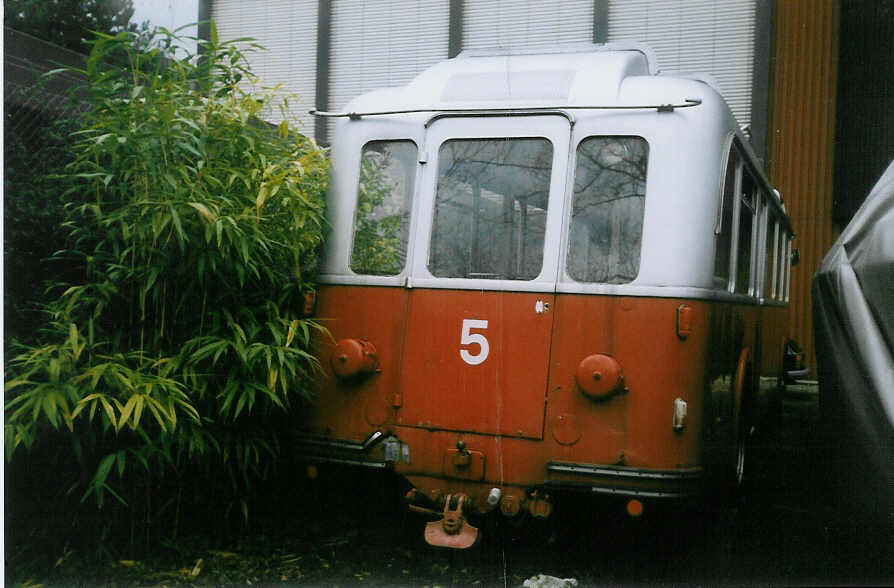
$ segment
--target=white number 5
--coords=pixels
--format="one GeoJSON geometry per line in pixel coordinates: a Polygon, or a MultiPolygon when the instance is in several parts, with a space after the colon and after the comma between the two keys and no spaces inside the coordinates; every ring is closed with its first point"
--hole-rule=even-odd
{"type": "Polygon", "coordinates": [[[461,358],[469,365],[478,365],[482,363],[487,359],[489,352],[489,342],[483,334],[469,332],[473,329],[486,329],[488,325],[488,320],[464,319],[462,324],[461,341],[461,345],[477,344],[480,348],[478,354],[474,355],[470,353],[467,349],[460,349],[461,358]]]}

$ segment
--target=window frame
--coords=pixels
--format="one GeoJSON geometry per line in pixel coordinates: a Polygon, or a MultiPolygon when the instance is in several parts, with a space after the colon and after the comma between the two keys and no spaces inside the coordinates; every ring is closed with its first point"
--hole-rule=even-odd
{"type": "MultiPolygon", "coordinates": [[[[554,143],[547,137],[490,137],[486,138],[448,138],[440,142],[437,153],[437,173],[432,205],[431,219],[426,264],[426,268],[433,277],[439,279],[466,279],[505,280],[515,282],[526,282],[536,280],[542,271],[545,262],[546,228],[550,210],[550,196],[554,166],[554,143]],[[450,205],[450,200],[442,201],[440,188],[443,177],[440,172],[441,162],[446,147],[453,143],[483,143],[490,142],[496,144],[501,141],[510,142],[514,141],[541,142],[540,148],[549,149],[542,154],[549,157],[550,166],[545,188],[546,197],[545,208],[541,209],[543,213],[543,237],[537,245],[541,252],[537,274],[530,277],[486,277],[490,272],[482,273],[478,275],[444,275],[434,273],[441,268],[434,267],[435,236],[440,234],[438,222],[441,211],[439,204],[450,205]]],[[[472,185],[471,201],[475,203],[475,212],[468,216],[463,216],[460,220],[470,220],[472,224],[469,244],[472,252],[468,260],[474,265],[480,265],[489,255],[481,253],[479,223],[488,220],[488,215],[484,210],[487,199],[483,193],[485,189],[479,185],[476,190],[472,185]]],[[[512,222],[508,227],[503,223],[502,228],[509,231],[510,238],[500,243],[498,249],[506,246],[516,254],[520,251],[525,251],[524,236],[520,231],[521,227],[512,222]]],[[[507,197],[511,197],[512,208],[519,203],[519,220],[527,220],[529,204],[521,208],[521,201],[510,193],[490,192],[502,200],[495,205],[503,209],[499,214],[505,221],[507,197]]],[[[513,261],[516,266],[527,259],[511,255],[502,261],[513,261]]],[[[489,227],[485,227],[485,233],[492,233],[500,229],[495,225],[489,227]]],[[[453,209],[461,209],[462,205],[456,205],[453,209]]],[[[501,258],[501,253],[497,251],[496,256],[501,258]]]]}
{"type": "Polygon", "coordinates": [[[736,212],[737,206],[737,197],[740,190],[744,158],[735,141],[735,136],[731,136],[723,163],[720,192],[717,214],[714,229],[714,245],[715,251],[713,272],[714,286],[729,292],[733,291],[734,266],[733,261],[737,232],[736,212]],[[726,258],[726,270],[725,275],[718,275],[718,260],[721,256],[726,258]],[[723,243],[724,220],[729,220],[728,233],[728,239],[723,243]],[[721,250],[725,244],[726,251],[721,250]],[[729,210],[729,217],[725,216],[729,210]]]}
{"type": "Polygon", "coordinates": [[[652,154],[652,147],[648,139],[640,134],[601,133],[584,135],[575,143],[574,148],[569,154],[568,202],[568,208],[563,229],[564,235],[561,260],[561,270],[565,279],[577,284],[589,286],[622,286],[634,282],[639,276],[642,265],[643,255],[643,237],[644,233],[649,176],[648,172],[652,154]],[[574,208],[576,196],[575,187],[577,180],[579,156],[580,149],[586,142],[599,139],[637,139],[644,144],[645,163],[646,171],[643,181],[643,190],[642,197],[643,201],[642,214],[640,221],[639,248],[636,263],[636,274],[630,279],[622,282],[581,280],[572,275],[569,268],[569,260],[571,251],[572,231],[574,219],[574,208]]]}
{"type": "Polygon", "coordinates": [[[768,236],[767,244],[769,250],[764,254],[769,263],[769,267],[765,268],[764,275],[767,276],[769,270],[769,286],[767,291],[765,291],[765,298],[772,300],[777,300],[778,286],[779,241],[780,237],[780,225],[777,212],[772,207],[768,207],[768,231],[772,224],[772,234],[768,236]],[[767,255],[772,255],[768,259],[767,255]]]}
{"type": "Polygon", "coordinates": [[[355,170],[357,179],[354,183],[354,195],[350,227],[350,238],[348,242],[347,257],[347,269],[350,275],[366,278],[393,278],[403,274],[408,270],[411,254],[413,217],[415,213],[416,192],[419,173],[418,166],[419,152],[419,145],[413,138],[389,138],[385,139],[369,138],[361,144],[357,161],[359,164],[355,170]],[[409,205],[406,222],[406,239],[403,244],[406,250],[400,269],[394,273],[386,273],[360,272],[353,269],[354,249],[356,241],[357,221],[359,210],[361,176],[364,154],[368,146],[377,143],[410,143],[416,151],[415,164],[410,173],[410,184],[407,188],[406,195],[409,205]]]}
{"type": "Polygon", "coordinates": [[[507,124],[506,118],[498,116],[450,115],[440,116],[429,122],[420,158],[425,160],[422,171],[422,176],[418,182],[420,198],[417,202],[416,228],[412,237],[413,260],[406,283],[408,287],[448,289],[470,289],[488,291],[501,290],[521,292],[554,292],[559,263],[568,156],[571,128],[568,117],[551,113],[525,115],[525,125],[507,124]],[[542,261],[540,273],[532,280],[516,280],[460,277],[436,277],[428,269],[438,177],[438,164],[441,146],[449,140],[480,139],[510,139],[514,138],[540,138],[548,140],[552,147],[552,159],[542,261]]]}

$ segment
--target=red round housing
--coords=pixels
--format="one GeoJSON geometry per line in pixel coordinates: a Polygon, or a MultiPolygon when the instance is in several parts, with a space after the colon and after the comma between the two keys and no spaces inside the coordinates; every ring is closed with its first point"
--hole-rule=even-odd
{"type": "Polygon", "coordinates": [[[575,379],[581,391],[586,395],[593,398],[605,398],[622,390],[624,386],[624,379],[620,364],[612,357],[605,354],[593,354],[583,359],[576,370],[575,379]]]}
{"type": "Polygon", "coordinates": [[[344,338],[338,341],[332,355],[331,362],[333,370],[338,377],[345,378],[379,371],[379,364],[375,347],[370,341],[363,339],[344,338]]]}

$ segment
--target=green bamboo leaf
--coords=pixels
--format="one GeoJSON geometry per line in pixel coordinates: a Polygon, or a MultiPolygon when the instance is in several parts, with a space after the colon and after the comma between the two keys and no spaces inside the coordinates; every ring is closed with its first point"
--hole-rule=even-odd
{"type": "Polygon", "coordinates": [[[151,397],[145,397],[146,404],[150,410],[151,414],[153,415],[163,432],[167,432],[168,430],[165,420],[162,415],[164,409],[157,400],[151,397]]]}
{"type": "Polygon", "coordinates": [[[210,223],[216,220],[214,216],[208,208],[204,204],[196,202],[189,202],[187,204],[196,210],[199,214],[202,219],[210,223]]]}
{"type": "Polygon", "coordinates": [[[249,394],[247,390],[241,394],[239,394],[233,417],[234,419],[238,417],[242,411],[245,406],[247,399],[248,394],[249,394]]]}
{"type": "Polygon", "coordinates": [[[117,422],[115,415],[114,409],[105,396],[100,396],[99,400],[104,411],[109,421],[116,430],[119,428],[117,422]]]}
{"type": "Polygon", "coordinates": [[[175,143],[180,148],[185,150],[199,158],[203,157],[202,153],[198,151],[195,147],[184,141],[179,141],[175,143]]]}
{"type": "MultiPolygon", "coordinates": [[[[140,402],[141,396],[137,394],[133,394],[124,405],[124,406],[119,415],[119,421],[121,428],[125,425],[139,402],[140,402]]],[[[130,425],[132,429],[136,428],[132,422],[130,425]]]]}
{"type": "Polygon", "coordinates": [[[76,323],[69,323],[69,340],[72,350],[72,355],[77,355],[78,347],[78,331],[76,323]]]}
{"type": "Polygon", "coordinates": [[[187,414],[193,421],[197,422],[201,421],[199,414],[195,407],[182,397],[177,396],[173,401],[178,404],[187,414]]]}
{"type": "Polygon", "coordinates": [[[81,399],[75,407],[72,413],[72,419],[76,418],[89,403],[86,399],[81,399]]]}
{"type": "Polygon", "coordinates": [[[299,319],[295,319],[290,322],[287,334],[285,345],[287,347],[289,347],[294,339],[295,334],[297,329],[299,325],[299,319]]]}
{"type": "Polygon", "coordinates": [[[91,484],[96,488],[102,487],[106,482],[109,473],[116,460],[116,454],[109,454],[102,458],[92,480],[91,484]]]}
{"type": "MultiPolygon", "coordinates": [[[[5,392],[9,392],[14,389],[22,385],[29,384],[32,382],[26,377],[21,377],[5,382],[4,388],[5,392]]],[[[24,397],[21,396],[14,398],[6,404],[7,410],[9,409],[11,405],[10,403],[14,403],[20,401],[24,397]]]]}
{"type": "Polygon", "coordinates": [[[147,460],[140,451],[133,450],[129,450],[130,454],[135,457],[140,464],[145,470],[149,470],[149,464],[147,460]]]}
{"type": "Polygon", "coordinates": [[[56,398],[55,394],[52,393],[44,395],[42,405],[43,403],[43,412],[47,417],[54,429],[58,428],[58,408],[56,402],[56,398]]]}
{"type": "Polygon", "coordinates": [[[176,233],[178,237],[178,244],[182,250],[187,240],[187,237],[184,231],[178,214],[175,207],[172,205],[170,206],[171,218],[175,227],[176,233]]]}
{"type": "MultiPolygon", "coordinates": [[[[112,487],[108,485],[104,485],[103,488],[104,490],[109,492],[121,505],[127,506],[127,501],[115,491],[112,487]]],[[[100,507],[101,509],[101,504],[100,507]]]]}
{"type": "Polygon", "coordinates": [[[176,426],[177,422],[177,418],[173,399],[169,398],[167,405],[167,411],[172,431],[176,426]]]}
{"type": "Polygon", "coordinates": [[[244,43],[254,41],[255,39],[251,37],[237,37],[239,38],[230,39],[220,44],[222,46],[240,43],[244,43]]]}
{"type": "Polygon", "coordinates": [[[144,398],[142,395],[138,395],[133,408],[133,418],[131,422],[131,428],[134,430],[138,429],[144,405],[144,398]]]}
{"type": "Polygon", "coordinates": [[[266,200],[267,194],[268,189],[267,184],[262,184],[258,192],[255,203],[257,216],[260,218],[262,209],[266,200]]]}
{"type": "Polygon", "coordinates": [[[281,390],[283,398],[287,400],[288,396],[288,382],[289,378],[285,377],[281,377],[280,382],[281,390]]]}
{"type": "Polygon", "coordinates": [[[218,396],[218,400],[223,399],[220,405],[219,414],[224,415],[228,414],[234,398],[235,398],[235,388],[232,382],[228,382],[222,391],[218,396]]]}

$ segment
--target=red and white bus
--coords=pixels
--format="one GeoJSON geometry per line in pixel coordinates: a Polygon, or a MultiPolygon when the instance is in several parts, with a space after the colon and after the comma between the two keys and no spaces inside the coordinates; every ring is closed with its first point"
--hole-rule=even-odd
{"type": "Polygon", "coordinates": [[[778,192],[772,188],[730,110],[709,79],[658,74],[648,48],[589,46],[550,52],[467,52],[429,68],[405,87],[380,90],[359,97],[342,112],[315,112],[335,119],[329,212],[332,229],[319,281],[316,314],[333,336],[320,344],[318,397],[301,425],[300,448],[309,463],[330,462],[394,470],[416,488],[407,496],[412,509],[433,514],[424,536],[431,544],[466,548],[475,541],[477,516],[549,516],[556,491],[572,488],[619,501],[636,517],[652,501],[705,497],[716,478],[735,486],[744,474],[750,411],[760,376],[781,370],[793,231],[778,192]]]}

